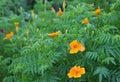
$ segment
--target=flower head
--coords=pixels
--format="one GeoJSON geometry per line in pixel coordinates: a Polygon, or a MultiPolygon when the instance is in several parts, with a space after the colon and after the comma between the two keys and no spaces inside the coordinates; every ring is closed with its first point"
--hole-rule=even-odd
{"type": "Polygon", "coordinates": [[[67,74],[69,78],[77,78],[81,77],[82,74],[85,74],[85,68],[81,68],[80,66],[75,66],[71,68],[68,74],[67,74]]]}
{"type": "Polygon", "coordinates": [[[55,9],[52,5],[51,9],[54,13],[55,11],[55,9]]]}
{"type": "Polygon", "coordinates": [[[59,10],[57,14],[60,16],[63,15],[63,12],[60,7],[59,10]]]}
{"type": "Polygon", "coordinates": [[[95,10],[94,13],[99,16],[101,11],[99,7],[98,9],[95,10]]]}
{"type": "Polygon", "coordinates": [[[17,27],[19,26],[19,22],[16,22],[14,23],[16,28],[17,27]]]}
{"type": "Polygon", "coordinates": [[[88,18],[85,18],[82,22],[82,24],[88,24],[89,23],[88,18]]]}
{"type": "Polygon", "coordinates": [[[85,51],[85,47],[81,44],[83,43],[80,43],[76,40],[72,41],[70,44],[70,49],[71,47],[70,52],[71,54],[78,53],[78,51],[82,51],[81,52],[85,51]]]}
{"type": "Polygon", "coordinates": [[[8,33],[10,34],[6,34],[6,37],[3,39],[9,39],[15,34],[12,32],[8,33]]]}
{"type": "Polygon", "coordinates": [[[16,28],[16,32],[18,32],[18,30],[19,22],[16,22],[14,23],[16,28]]]}
{"type": "Polygon", "coordinates": [[[60,33],[60,31],[56,31],[58,32],[55,32],[48,34],[47,35],[54,38],[56,36],[60,33]]]}

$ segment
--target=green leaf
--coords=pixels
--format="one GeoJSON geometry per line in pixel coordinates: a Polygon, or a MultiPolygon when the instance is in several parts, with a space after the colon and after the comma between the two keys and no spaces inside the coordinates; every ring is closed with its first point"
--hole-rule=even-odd
{"type": "Polygon", "coordinates": [[[116,65],[115,61],[113,57],[106,57],[106,58],[102,60],[102,64],[103,63],[110,65],[108,64],[112,63],[115,65],[116,65]]]}
{"type": "Polygon", "coordinates": [[[85,56],[87,59],[96,60],[94,61],[99,61],[99,56],[97,52],[86,52],[85,56]]]}
{"type": "MultiPolygon", "coordinates": [[[[93,74],[94,75],[100,74],[105,77],[108,77],[109,76],[109,72],[107,71],[109,71],[106,67],[102,66],[98,67],[97,67],[93,74]]],[[[100,75],[100,77],[101,77],[101,76],[100,75]]]]}

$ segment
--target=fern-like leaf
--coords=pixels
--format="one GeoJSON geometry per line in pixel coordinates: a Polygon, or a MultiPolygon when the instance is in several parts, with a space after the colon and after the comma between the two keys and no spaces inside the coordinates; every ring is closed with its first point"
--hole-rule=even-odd
{"type": "Polygon", "coordinates": [[[86,52],[85,56],[87,59],[96,60],[94,61],[99,61],[99,56],[97,52],[86,52]]]}

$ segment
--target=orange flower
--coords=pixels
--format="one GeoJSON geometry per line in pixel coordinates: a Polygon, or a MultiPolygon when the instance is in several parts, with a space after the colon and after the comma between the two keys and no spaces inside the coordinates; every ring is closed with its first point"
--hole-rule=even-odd
{"type": "Polygon", "coordinates": [[[16,22],[14,23],[16,28],[17,27],[19,26],[19,22],[16,22]]]}
{"type": "Polygon", "coordinates": [[[68,74],[67,74],[69,78],[77,78],[81,77],[82,74],[85,74],[85,68],[81,68],[80,66],[75,66],[71,68],[68,74]]]}
{"type": "Polygon", "coordinates": [[[89,23],[88,18],[85,18],[82,22],[82,24],[88,24],[89,23]]]}
{"type": "Polygon", "coordinates": [[[59,10],[57,14],[60,16],[63,15],[63,12],[60,7],[59,10]]]}
{"type": "Polygon", "coordinates": [[[8,33],[10,34],[6,34],[6,37],[3,39],[9,39],[15,34],[12,32],[8,33]]]}
{"type": "Polygon", "coordinates": [[[60,31],[56,31],[58,32],[55,32],[48,34],[47,35],[54,38],[56,36],[60,33],[60,31]]]}
{"type": "Polygon", "coordinates": [[[80,43],[76,40],[72,41],[70,44],[70,49],[71,47],[70,52],[71,54],[78,53],[78,51],[82,51],[81,52],[85,51],[85,47],[81,44],[83,43],[80,43]]]}
{"type": "Polygon", "coordinates": [[[100,9],[100,8],[97,9],[93,12],[97,15],[100,15],[101,10],[100,9]]]}

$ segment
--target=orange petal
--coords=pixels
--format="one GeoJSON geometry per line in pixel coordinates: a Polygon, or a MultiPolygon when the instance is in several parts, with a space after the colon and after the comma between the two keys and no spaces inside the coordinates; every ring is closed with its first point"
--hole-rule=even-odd
{"type": "Polygon", "coordinates": [[[74,75],[74,78],[80,78],[81,76],[81,74],[76,74],[78,75],[74,75]]]}
{"type": "Polygon", "coordinates": [[[70,54],[78,53],[79,50],[77,49],[71,49],[70,52],[70,54]]]}
{"type": "Polygon", "coordinates": [[[81,44],[83,43],[79,43],[79,51],[83,52],[84,50],[85,52],[85,47],[81,44]]]}
{"type": "Polygon", "coordinates": [[[88,24],[89,23],[88,18],[85,18],[82,22],[82,24],[88,24]]]}
{"type": "Polygon", "coordinates": [[[81,68],[81,74],[85,74],[85,68],[81,68]]]}
{"type": "Polygon", "coordinates": [[[73,40],[70,44],[70,47],[73,48],[75,47],[73,46],[79,42],[77,40],[73,40]]]}
{"type": "Polygon", "coordinates": [[[63,12],[60,7],[59,10],[57,14],[60,16],[63,15],[63,12]]]}
{"type": "Polygon", "coordinates": [[[100,8],[97,9],[93,12],[97,15],[100,15],[101,10],[100,9],[100,8]]]}
{"type": "Polygon", "coordinates": [[[19,26],[19,22],[16,22],[14,23],[17,28],[19,26]]]}
{"type": "Polygon", "coordinates": [[[72,78],[74,76],[70,73],[67,74],[69,78],[72,78]]]}
{"type": "Polygon", "coordinates": [[[49,36],[53,37],[57,36],[60,32],[59,30],[58,32],[54,32],[50,34],[46,34],[49,36]]]}

